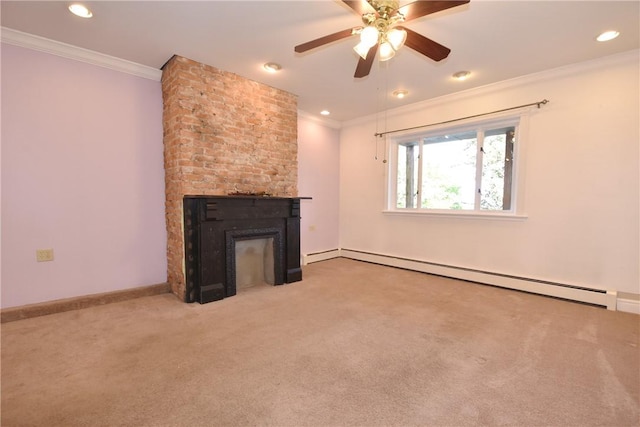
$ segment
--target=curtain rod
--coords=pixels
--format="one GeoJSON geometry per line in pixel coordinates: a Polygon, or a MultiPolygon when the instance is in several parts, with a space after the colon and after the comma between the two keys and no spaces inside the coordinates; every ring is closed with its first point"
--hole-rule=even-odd
{"type": "Polygon", "coordinates": [[[549,102],[546,98],[541,101],[535,102],[527,104],[517,106],[494,111],[485,113],[478,114],[460,118],[453,119],[436,123],[421,125],[407,128],[375,133],[374,136],[379,137],[389,134],[394,133],[426,127],[444,124],[488,115],[532,106],[536,106],[539,108],[549,102]]]}

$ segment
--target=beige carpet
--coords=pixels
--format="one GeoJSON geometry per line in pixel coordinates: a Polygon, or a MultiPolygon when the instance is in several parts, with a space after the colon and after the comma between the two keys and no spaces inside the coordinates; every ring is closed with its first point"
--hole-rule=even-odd
{"type": "Polygon", "coordinates": [[[2,426],[337,426],[490,425],[541,426],[638,425],[640,400],[639,336],[640,316],[590,306],[338,258],[304,267],[304,281],[277,287],[259,286],[244,291],[237,296],[205,305],[183,303],[168,294],[2,324],[2,426]]]}

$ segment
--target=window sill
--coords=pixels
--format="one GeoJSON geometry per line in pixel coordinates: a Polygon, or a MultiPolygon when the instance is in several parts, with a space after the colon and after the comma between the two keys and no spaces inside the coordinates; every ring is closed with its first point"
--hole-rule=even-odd
{"type": "Polygon", "coordinates": [[[401,210],[383,210],[383,214],[387,215],[414,216],[439,217],[471,219],[504,220],[524,220],[528,218],[528,216],[524,214],[518,214],[511,212],[487,212],[465,211],[449,211],[429,210],[407,209],[401,210]]]}

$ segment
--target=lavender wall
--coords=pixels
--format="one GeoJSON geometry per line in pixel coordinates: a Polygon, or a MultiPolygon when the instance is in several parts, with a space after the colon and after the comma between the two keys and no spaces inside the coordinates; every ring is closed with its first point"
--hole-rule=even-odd
{"type": "Polygon", "coordinates": [[[160,82],[154,81],[19,47],[2,44],[2,126],[1,130],[2,238],[1,307],[10,307],[58,299],[150,285],[166,281],[166,235],[164,219],[164,180],[162,142],[162,103],[160,82]],[[54,262],[36,262],[35,250],[39,248],[54,248],[54,262]]]}
{"type": "Polygon", "coordinates": [[[300,114],[298,120],[298,194],[303,197],[312,197],[312,200],[302,200],[301,205],[301,253],[304,255],[338,248],[339,238],[339,171],[340,163],[339,130],[330,127],[300,114]]]}

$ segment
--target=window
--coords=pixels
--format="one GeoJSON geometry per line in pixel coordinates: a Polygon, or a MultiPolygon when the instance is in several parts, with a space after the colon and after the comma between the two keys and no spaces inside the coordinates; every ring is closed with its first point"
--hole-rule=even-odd
{"type": "Polygon", "coordinates": [[[390,207],[394,210],[400,210],[496,212],[514,212],[515,190],[515,169],[516,139],[518,132],[518,118],[505,121],[495,122],[485,122],[471,126],[444,129],[407,136],[395,140],[391,143],[390,182],[390,207]]]}

